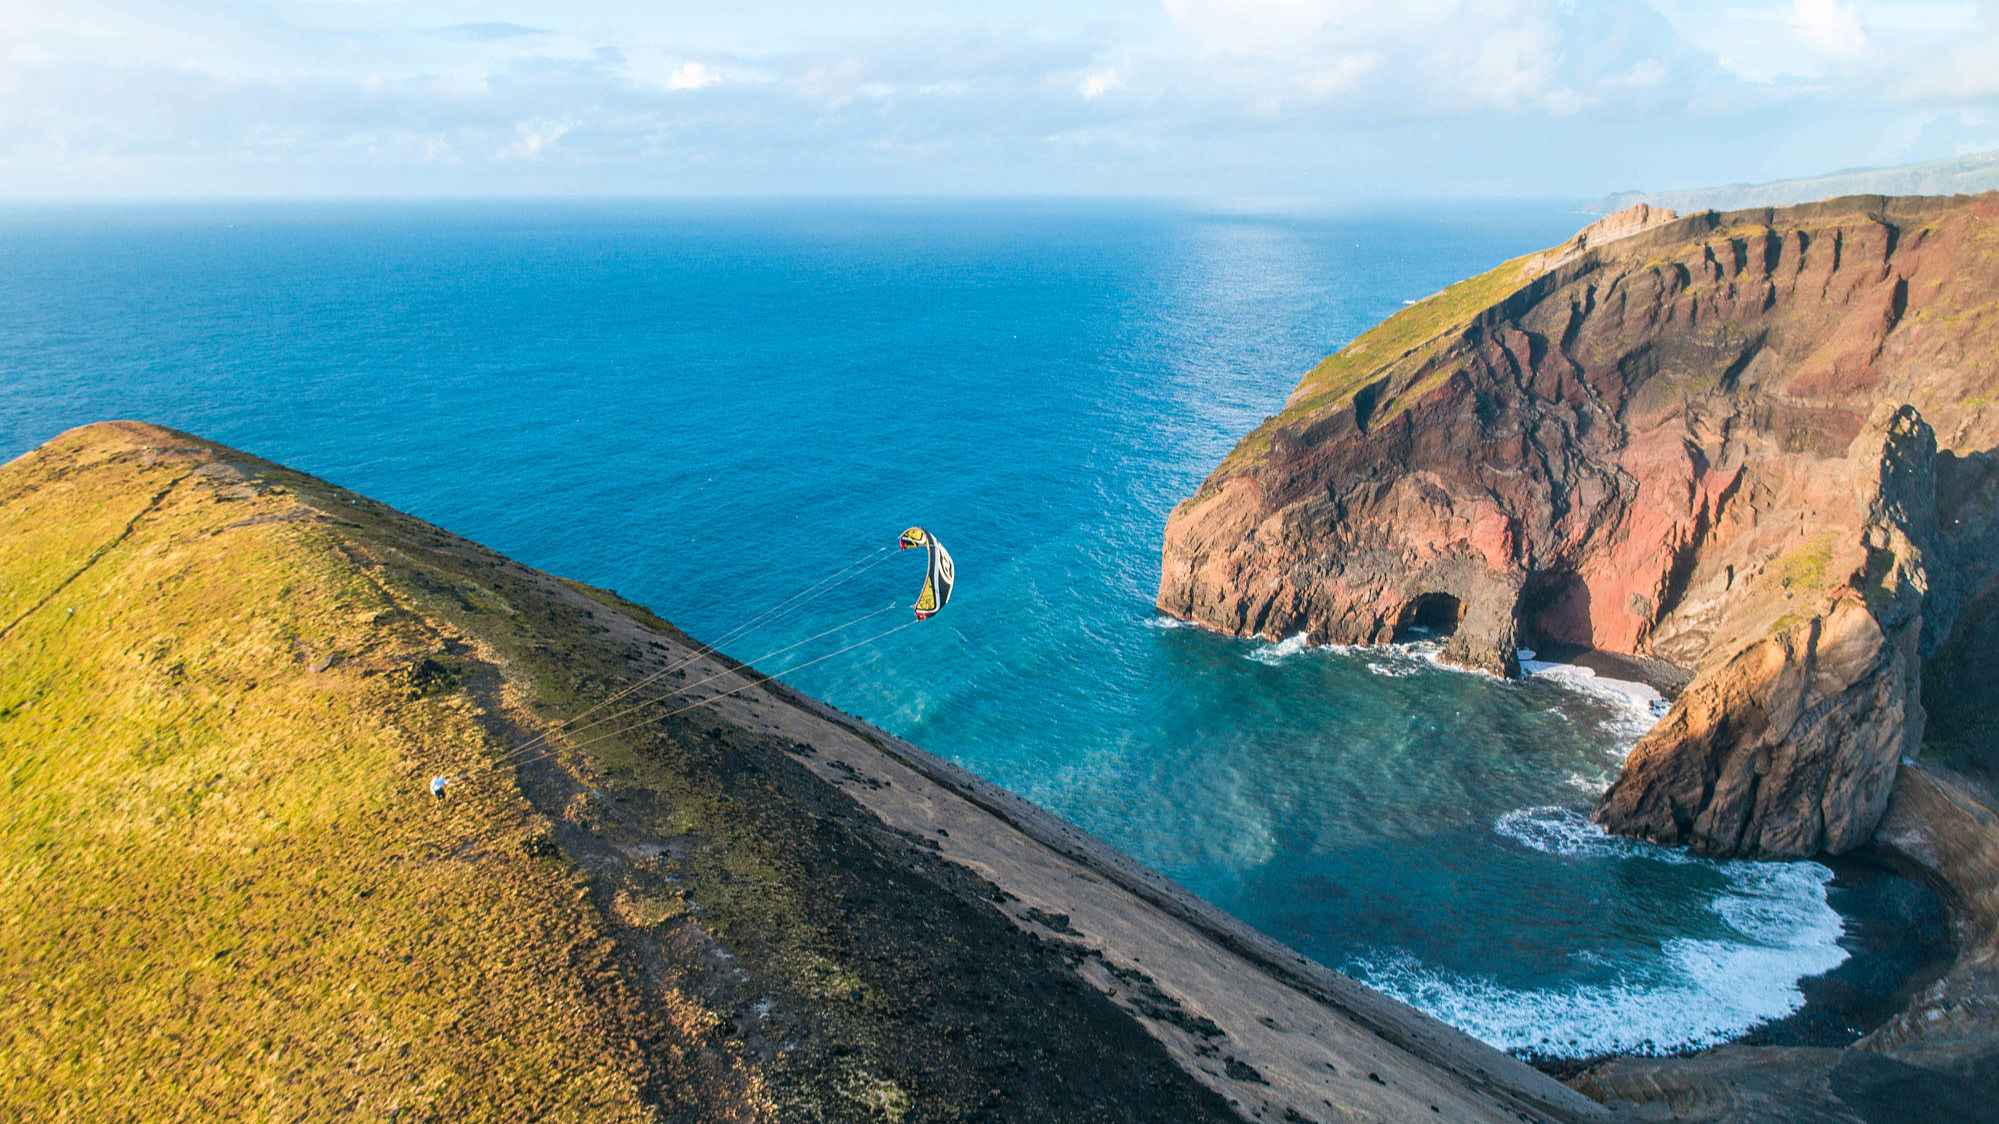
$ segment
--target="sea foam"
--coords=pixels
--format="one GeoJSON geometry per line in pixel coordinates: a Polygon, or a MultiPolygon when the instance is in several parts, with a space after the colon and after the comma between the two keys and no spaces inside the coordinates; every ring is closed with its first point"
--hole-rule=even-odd
{"type": "Polygon", "coordinates": [[[1293,656],[1312,650],[1312,646],[1304,632],[1273,643],[1258,644],[1245,654],[1245,658],[1264,664],[1275,665],[1293,656]]]}
{"type": "MultiPolygon", "coordinates": [[[[1347,973],[1498,1048],[1529,1056],[1579,1058],[1615,1053],[1656,1054],[1703,1048],[1732,1040],[1759,1025],[1793,1014],[1805,1003],[1799,981],[1837,968],[1849,955],[1839,944],[1844,924],[1826,900],[1832,871],[1815,862],[1718,861],[1610,835],[1575,809],[1549,806],[1506,813],[1493,824],[1497,834],[1532,850],[1570,858],[1705,865],[1719,873],[1727,885],[1708,905],[1731,933],[1729,938],[1681,937],[1664,941],[1658,961],[1626,967],[1615,980],[1542,989],[1513,987],[1488,979],[1427,966],[1401,950],[1379,950],[1348,962],[1347,973]]],[[[1577,950],[1577,962],[1601,966],[1609,961],[1599,951],[1577,950]]]]}
{"type": "Polygon", "coordinates": [[[1524,674],[1538,681],[1550,683],[1611,705],[1613,716],[1600,724],[1627,751],[1665,715],[1670,706],[1658,691],[1646,684],[1602,676],[1590,668],[1572,664],[1538,661],[1523,653],[1521,667],[1524,674]]]}
{"type": "Polygon", "coordinates": [[[1658,846],[1610,834],[1577,809],[1552,805],[1512,811],[1498,817],[1494,824],[1495,833],[1529,849],[1560,856],[1607,859],[1642,859],[1675,864],[1696,860],[1685,851],[1658,846]]]}
{"type": "Polygon", "coordinates": [[[1520,1055],[1554,1058],[1585,1058],[1613,1054],[1665,1054],[1724,1044],[1757,1026],[1796,1012],[1805,1002],[1797,981],[1835,968],[1846,956],[1836,943],[1801,940],[1777,946],[1679,938],[1665,942],[1662,963],[1647,973],[1633,971],[1617,982],[1542,989],[1518,988],[1425,966],[1403,952],[1363,956],[1345,966],[1350,975],[1493,1046],[1520,1055]]]}

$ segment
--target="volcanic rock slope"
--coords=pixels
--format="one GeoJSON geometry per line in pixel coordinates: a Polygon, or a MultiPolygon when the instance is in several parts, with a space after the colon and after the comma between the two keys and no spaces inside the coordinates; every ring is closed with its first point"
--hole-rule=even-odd
{"type": "Polygon", "coordinates": [[[1594,1119],[1602,1109],[1538,1072],[1263,939],[1023,801],[721,657],[617,595],[553,578],[337,487],[186,435],[128,422],[66,433],[0,470],[0,1119],[429,1119],[725,1121],[1594,1119]],[[585,712],[647,675],[658,682],[597,717],[673,692],[671,699],[598,726],[585,712]]]}
{"type": "MultiPolygon", "coordinates": [[[[1228,634],[1381,642],[1414,624],[1452,630],[1445,658],[1495,673],[1515,673],[1520,644],[1583,645],[1661,659],[1694,673],[1671,713],[1634,753],[1597,815],[1615,829],[1716,853],[1790,855],[1845,851],[1866,841],[1885,809],[1898,759],[1923,743],[1923,678],[1962,684],[1987,670],[1995,549],[1993,452],[1999,430],[1999,195],[1939,198],[1852,197],[1803,206],[1684,217],[1642,206],[1603,219],[1563,246],[1510,261],[1408,307],[1319,364],[1168,520],[1158,606],[1228,634]]],[[[1990,722],[1942,697],[1931,705],[1970,753],[1989,747],[1990,722]]]]}

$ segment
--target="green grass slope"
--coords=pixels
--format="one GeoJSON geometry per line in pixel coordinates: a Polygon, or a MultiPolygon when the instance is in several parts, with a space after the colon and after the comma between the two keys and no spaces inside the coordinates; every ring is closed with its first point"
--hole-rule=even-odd
{"type": "Polygon", "coordinates": [[[482,765],[616,688],[686,639],[639,608],[536,572],[333,486],[174,432],[129,422],[77,429],[0,469],[0,949],[0,1119],[287,1118],[692,1120],[1230,1119],[1234,1114],[1048,944],[1023,933],[993,909],[994,887],[899,836],[795,760],[800,751],[701,711],[515,769],[482,765]],[[424,789],[437,773],[463,778],[440,805],[424,789]]]}
{"type": "Polygon", "coordinates": [[[0,948],[0,1114],[23,1120],[44,1111],[102,1118],[246,1111],[270,1117],[398,1111],[646,1118],[640,1016],[570,869],[524,850],[535,816],[524,800],[489,793],[439,809],[415,800],[428,770],[466,766],[485,738],[466,699],[415,673],[438,647],[436,628],[355,562],[342,529],[302,515],[290,483],[250,483],[204,455],[153,451],[162,435],[124,426],[71,435],[0,471],[0,948]]]}

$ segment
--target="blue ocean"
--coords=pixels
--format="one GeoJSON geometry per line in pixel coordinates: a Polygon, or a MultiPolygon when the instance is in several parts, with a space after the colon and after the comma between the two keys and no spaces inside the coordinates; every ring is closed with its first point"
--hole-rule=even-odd
{"type": "Polygon", "coordinates": [[[1696,1047],[1734,1039],[1847,1042],[1946,950],[1909,934],[1944,930],[1934,896],[1865,866],[1713,862],[1601,835],[1585,813],[1658,708],[1643,690],[1548,664],[1515,684],[1437,666],[1429,646],[1336,650],[1225,639],[1159,619],[1151,607],[1165,515],[1318,358],[1410,301],[1515,254],[1562,240],[1587,219],[1559,205],[1457,206],[1316,216],[1215,213],[1131,203],[605,202],[35,207],[0,211],[0,460],[88,420],[129,416],[183,428],[329,478],[548,570],[620,591],[702,637],[718,637],[922,523],[956,555],[956,598],[939,617],[837,654],[903,619],[922,575],[916,556],[894,556],[725,645],[770,671],[801,665],[792,682],[1054,810],[1267,933],[1513,1052],[1549,1059],[1696,1047]],[[893,612],[785,649],[892,603],[893,612]]]}

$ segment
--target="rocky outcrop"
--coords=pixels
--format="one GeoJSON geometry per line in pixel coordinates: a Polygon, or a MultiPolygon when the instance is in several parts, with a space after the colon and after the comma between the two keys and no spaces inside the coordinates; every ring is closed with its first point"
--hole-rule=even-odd
{"type": "MultiPolygon", "coordinates": [[[[1886,808],[1898,761],[1920,747],[1923,720],[1918,660],[1926,549],[1935,532],[1935,435],[1911,407],[1890,411],[1857,440],[1849,465],[1861,469],[1861,537],[1840,555],[1857,565],[1816,612],[1747,645],[1693,684],[1667,718],[1639,743],[1597,811],[1598,820],[1624,832],[1716,853],[1797,855],[1844,852],[1867,842],[1886,808]]],[[[1839,513],[1821,512],[1833,527],[1850,522],[1839,513]]]]}
{"type": "Polygon", "coordinates": [[[1692,683],[1598,812],[1609,827],[1719,853],[1806,854],[1858,846],[1878,822],[1899,758],[1919,746],[1924,712],[1920,684],[1941,650],[1982,651],[1965,623],[1981,620],[1993,582],[1975,574],[1993,515],[1993,476],[1976,470],[1999,444],[1999,238],[1999,196],[1938,199],[1850,198],[1802,207],[1673,218],[1654,210],[1617,215],[1559,248],[1514,260],[1408,308],[1323,361],[1168,520],[1158,604],[1164,611],[1231,634],[1378,643],[1421,626],[1448,633],[1446,659],[1510,674],[1521,642],[1581,645],[1665,660],[1694,671],[1692,683]]]}
{"type": "Polygon", "coordinates": [[[1600,247],[1650,228],[1670,222],[1680,217],[1675,211],[1640,202],[1604,216],[1585,227],[1566,243],[1528,259],[1528,271],[1537,275],[1567,263],[1591,249],[1600,247]]]}

